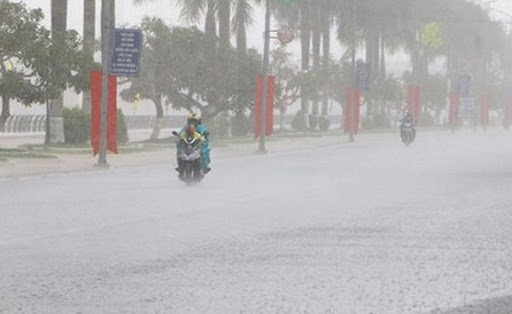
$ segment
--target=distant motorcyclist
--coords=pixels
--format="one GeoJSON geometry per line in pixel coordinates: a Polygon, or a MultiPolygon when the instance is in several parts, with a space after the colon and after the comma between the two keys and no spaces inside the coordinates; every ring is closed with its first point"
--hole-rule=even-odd
{"type": "MultiPolygon", "coordinates": [[[[192,142],[192,146],[196,149],[201,149],[202,141],[202,136],[197,132],[195,127],[193,124],[189,124],[178,134],[177,145],[177,156],[179,156],[180,152],[185,149],[185,142],[192,142]]],[[[183,172],[184,168],[182,164],[183,161],[177,158],[178,167],[176,169],[179,173],[179,177],[182,181],[184,178],[184,174],[183,172]]]]}
{"type": "Polygon", "coordinates": [[[401,122],[401,123],[400,127],[401,137],[403,141],[404,132],[404,128],[408,125],[411,127],[412,131],[412,139],[414,140],[416,135],[415,124],[414,118],[412,113],[409,111],[407,111],[401,122]]]}
{"type": "Polygon", "coordinates": [[[212,170],[209,166],[211,162],[210,155],[209,136],[210,134],[207,127],[202,124],[201,118],[200,114],[192,113],[187,116],[187,125],[181,130],[180,134],[183,133],[187,126],[192,125],[195,127],[195,131],[200,134],[202,138],[201,141],[200,154],[201,152],[201,167],[203,174],[206,174],[212,170]]]}

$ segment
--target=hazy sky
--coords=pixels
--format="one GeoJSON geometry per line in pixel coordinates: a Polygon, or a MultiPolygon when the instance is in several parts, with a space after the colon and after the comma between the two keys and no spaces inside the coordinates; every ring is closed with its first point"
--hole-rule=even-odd
{"type": "MultiPolygon", "coordinates": [[[[138,6],[133,5],[131,0],[116,0],[116,23],[118,27],[138,25],[144,16],[149,15],[159,17],[163,19],[170,25],[186,24],[186,22],[178,17],[181,9],[174,6],[176,1],[168,0],[153,0],[146,4],[138,6]]],[[[262,33],[264,29],[264,24],[259,22],[264,18],[264,12],[258,7],[254,15],[255,24],[248,29],[248,36],[249,46],[258,48],[261,52],[263,44],[263,40],[262,33]]],[[[83,20],[83,0],[69,0],[68,15],[68,28],[74,29],[81,33],[83,20]]],[[[43,9],[46,17],[46,24],[49,28],[50,22],[50,0],[22,0],[31,7],[39,7],[43,9]]],[[[96,0],[98,17],[100,13],[101,0],[96,0]]],[[[96,25],[99,29],[99,18],[96,25]]]]}
{"type": "MultiPolygon", "coordinates": [[[[118,26],[129,24],[137,24],[146,15],[152,15],[160,17],[173,24],[184,23],[178,19],[179,8],[176,8],[173,0],[153,0],[146,4],[138,6],[134,6],[131,0],[117,0],[117,12],[118,26]]],[[[81,31],[83,0],[69,0],[69,27],[81,31]]],[[[474,2],[489,6],[510,15],[509,19],[512,20],[512,0],[471,0],[474,2]]],[[[251,40],[259,41],[263,27],[264,12],[260,9],[254,16],[255,21],[255,25],[250,28],[251,34],[251,40]]],[[[48,18],[50,15],[50,0],[21,0],[32,7],[41,7],[48,18]]],[[[505,14],[496,13],[494,17],[504,20],[508,18],[505,14]]],[[[97,0],[97,8],[99,13],[101,0],[97,0]]]]}
{"type": "MultiPolygon", "coordinates": [[[[138,25],[144,16],[150,15],[162,18],[170,25],[186,24],[186,21],[179,19],[180,8],[175,7],[175,0],[153,0],[143,5],[137,6],[133,5],[131,0],[116,0],[116,15],[118,27],[138,25]]],[[[263,18],[264,20],[264,12],[263,7],[256,7],[254,15],[254,24],[248,28],[248,41],[249,47],[253,47],[261,51],[263,50],[263,38],[262,33],[264,29],[263,18]]],[[[68,27],[76,30],[80,33],[82,32],[83,14],[83,0],[69,0],[69,10],[68,27]]],[[[505,14],[499,13],[495,10],[494,17],[503,21],[508,19],[512,22],[512,0],[472,0],[483,5],[487,4],[491,7],[510,15],[510,18],[505,14]]],[[[50,11],[50,0],[22,0],[32,7],[41,7],[45,13],[47,26],[49,27],[50,11]]],[[[295,57],[298,61],[300,54],[300,42],[296,40],[289,45],[289,49],[294,52],[295,57]]],[[[399,63],[404,61],[399,59],[388,58],[389,68],[400,67],[399,63]]],[[[342,54],[341,47],[333,46],[333,55],[338,56],[342,54]]],[[[97,0],[97,13],[99,17],[100,12],[101,0],[97,0]]],[[[97,24],[99,35],[99,18],[97,24]]],[[[274,29],[278,25],[273,25],[274,29]]],[[[335,41],[332,45],[336,45],[335,41]]]]}
{"type": "MultiPolygon", "coordinates": [[[[144,16],[150,15],[161,18],[171,25],[185,25],[186,21],[179,19],[180,9],[175,6],[175,0],[153,0],[143,5],[137,6],[133,5],[131,0],[116,0],[116,11],[117,27],[132,26],[138,25],[144,16]]],[[[254,14],[254,24],[248,28],[248,46],[251,48],[256,48],[261,52],[263,49],[263,38],[262,33],[264,29],[264,12],[263,7],[256,7],[254,14]]],[[[83,0],[68,0],[68,28],[76,30],[82,34],[83,14],[83,0]]],[[[494,17],[501,20],[508,20],[512,21],[512,0],[473,0],[474,2],[483,4],[487,3],[492,7],[507,14],[495,12],[494,17]]],[[[396,72],[398,74],[409,67],[409,60],[402,54],[387,57],[388,70],[396,72]]],[[[21,0],[31,7],[39,7],[43,9],[46,18],[45,22],[48,29],[50,25],[50,6],[51,0],[21,0]]],[[[294,59],[298,62],[300,55],[300,41],[296,40],[289,45],[288,49],[294,53],[294,59]]],[[[340,56],[343,52],[341,47],[334,41],[332,52],[334,56],[340,56]]],[[[96,0],[97,6],[97,16],[100,17],[101,0],[96,0]]],[[[18,111],[22,112],[27,108],[14,108],[14,111],[18,111]]],[[[99,17],[97,20],[98,36],[99,36],[99,17]]],[[[278,47],[275,42],[272,47],[278,47]]],[[[273,28],[278,27],[274,23],[273,28]]]]}

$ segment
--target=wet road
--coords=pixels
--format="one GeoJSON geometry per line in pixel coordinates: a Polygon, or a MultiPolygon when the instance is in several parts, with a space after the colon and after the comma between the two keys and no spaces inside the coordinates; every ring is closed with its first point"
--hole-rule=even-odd
{"type": "Polygon", "coordinates": [[[398,142],[396,136],[382,135],[359,136],[356,143],[323,143],[319,149],[218,160],[210,176],[198,186],[188,187],[176,179],[170,165],[17,179],[0,179],[0,313],[24,312],[51,313],[148,313],[502,313],[512,313],[512,188],[512,135],[499,131],[418,134],[417,142],[406,148],[398,142]]]}

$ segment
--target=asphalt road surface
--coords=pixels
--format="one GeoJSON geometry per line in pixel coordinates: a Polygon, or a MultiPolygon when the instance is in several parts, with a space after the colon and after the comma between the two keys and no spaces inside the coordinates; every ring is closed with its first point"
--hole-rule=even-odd
{"type": "Polygon", "coordinates": [[[166,165],[0,180],[0,313],[385,313],[512,313],[512,134],[496,130],[484,133],[480,131],[419,133],[416,142],[409,148],[400,143],[397,135],[360,135],[354,143],[334,139],[313,149],[213,161],[213,170],[201,184],[189,187],[177,180],[172,165],[166,165]]]}

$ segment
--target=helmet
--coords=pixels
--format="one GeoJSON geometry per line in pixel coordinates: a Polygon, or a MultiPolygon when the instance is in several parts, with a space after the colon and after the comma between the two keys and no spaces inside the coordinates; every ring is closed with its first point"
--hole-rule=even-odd
{"type": "Polygon", "coordinates": [[[191,124],[196,125],[201,124],[201,117],[200,115],[195,113],[192,113],[188,115],[187,120],[187,124],[191,124]]]}
{"type": "Polygon", "coordinates": [[[193,124],[189,124],[186,129],[186,133],[188,136],[192,136],[196,132],[195,127],[193,124]]]}

